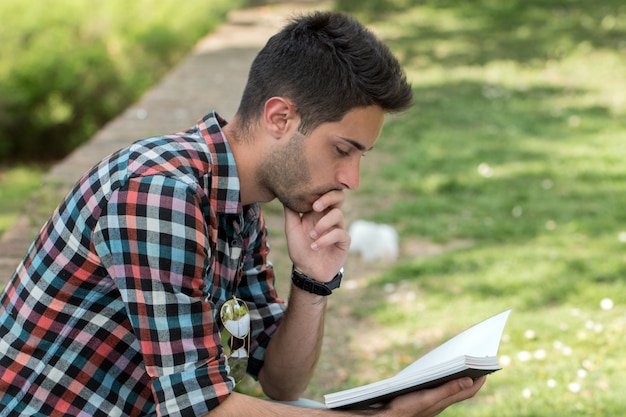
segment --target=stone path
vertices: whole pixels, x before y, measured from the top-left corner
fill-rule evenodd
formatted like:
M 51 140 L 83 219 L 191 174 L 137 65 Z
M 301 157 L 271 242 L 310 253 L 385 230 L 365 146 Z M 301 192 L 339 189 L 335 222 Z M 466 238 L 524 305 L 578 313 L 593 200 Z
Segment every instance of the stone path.
M 236 111 L 251 61 L 270 36 L 278 31 L 290 16 L 312 8 L 317 2 L 295 0 L 291 2 L 240 10 L 231 13 L 223 25 L 200 41 L 188 57 L 176 67 L 159 83 L 151 89 L 137 102 L 98 132 L 90 140 L 52 168 L 45 177 L 40 194 L 60 200 L 83 173 L 104 156 L 136 140 L 144 137 L 177 132 L 192 126 L 207 112 L 214 109 L 229 121 Z M 12 228 L 5 232 L 0 240 L 0 287 L 4 286 L 21 260 L 49 213 L 37 212 L 37 201 L 33 201 L 20 217 Z

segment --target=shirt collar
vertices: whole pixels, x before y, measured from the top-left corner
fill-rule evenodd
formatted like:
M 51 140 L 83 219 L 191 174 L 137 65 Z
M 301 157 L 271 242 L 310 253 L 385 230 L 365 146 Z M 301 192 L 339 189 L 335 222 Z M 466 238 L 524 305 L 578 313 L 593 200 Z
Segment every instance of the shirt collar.
M 202 118 L 198 123 L 196 127 L 209 148 L 212 167 L 211 180 L 210 188 L 211 186 L 212 203 L 216 212 L 231 214 L 242 214 L 242 209 L 240 195 L 240 185 L 239 178 L 234 157 L 222 128 L 228 123 L 214 111 L 212 111 Z

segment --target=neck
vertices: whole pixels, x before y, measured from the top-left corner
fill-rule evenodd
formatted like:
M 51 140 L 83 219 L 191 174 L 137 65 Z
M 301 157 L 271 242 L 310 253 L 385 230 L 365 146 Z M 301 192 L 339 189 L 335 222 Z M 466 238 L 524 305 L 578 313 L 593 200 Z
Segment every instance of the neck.
M 236 117 L 230 122 L 223 129 L 234 157 L 240 182 L 240 196 L 242 205 L 247 205 L 255 203 L 272 201 L 273 196 L 269 196 L 257 182 L 257 169 L 263 156 L 262 142 L 259 138 L 256 130 L 246 130 L 239 128 Z

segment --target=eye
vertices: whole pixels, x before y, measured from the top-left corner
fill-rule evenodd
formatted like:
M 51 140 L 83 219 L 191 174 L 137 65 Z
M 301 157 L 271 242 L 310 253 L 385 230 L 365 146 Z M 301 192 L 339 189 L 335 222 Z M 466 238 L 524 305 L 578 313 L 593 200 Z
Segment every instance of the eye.
M 349 156 L 350 154 L 351 153 L 347 150 L 345 150 L 338 146 L 336 146 L 336 150 L 339 155 L 342 156 Z

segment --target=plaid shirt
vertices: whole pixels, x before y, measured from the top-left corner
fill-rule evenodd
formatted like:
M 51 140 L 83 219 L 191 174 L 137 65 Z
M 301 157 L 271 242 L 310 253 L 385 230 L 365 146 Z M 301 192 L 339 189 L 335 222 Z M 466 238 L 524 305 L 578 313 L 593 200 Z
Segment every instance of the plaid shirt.
M 266 229 L 258 205 L 241 207 L 238 177 L 234 159 L 221 128 L 226 122 L 211 112 L 192 129 L 178 134 L 141 140 L 113 154 L 87 173 L 53 214 L 30 249 L 1 298 L 0 317 L 0 416 L 142 416 L 146 415 L 191 416 L 204 415 L 227 397 L 234 387 L 221 346 L 219 306 L 235 294 L 248 302 L 252 318 L 251 355 L 248 370 L 255 377 L 262 366 L 266 346 L 286 308 L 275 292 L 273 270 L 267 259 Z

